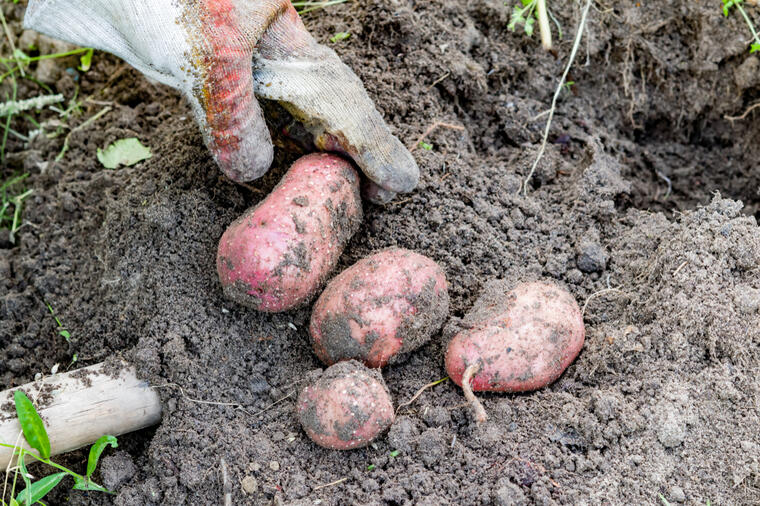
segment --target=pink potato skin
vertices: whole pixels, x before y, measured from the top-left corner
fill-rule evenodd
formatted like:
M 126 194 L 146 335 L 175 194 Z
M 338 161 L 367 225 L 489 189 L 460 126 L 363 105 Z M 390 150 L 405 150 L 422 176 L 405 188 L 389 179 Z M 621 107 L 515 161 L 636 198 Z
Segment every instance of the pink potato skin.
M 343 360 L 355 359 L 372 368 L 379 368 L 399 360 L 407 354 L 425 344 L 442 326 L 448 314 L 449 302 L 448 287 L 444 272 L 432 259 L 405 249 L 389 248 L 361 260 L 331 280 L 314 306 L 309 329 L 314 351 L 323 363 L 330 365 Z
M 305 387 L 300 393 L 297 404 L 297 412 L 299 420 L 308 436 L 320 446 L 331 449 L 344 450 L 360 448 L 369 444 L 390 427 L 395 419 L 395 414 L 390 395 L 378 369 L 370 370 L 357 361 L 345 361 L 329 367 L 317 381 Z
M 347 242 L 359 227 L 362 217 L 358 175 L 349 162 L 337 156 L 329 154 L 311 154 L 297 160 L 269 196 L 231 224 L 220 239 L 217 257 L 217 269 L 225 295 L 238 303 L 265 312 L 285 311 L 305 304 L 323 284 L 335 266 Z
M 553 283 L 545 282 L 532 282 L 518 285 L 495 304 L 491 301 L 479 309 L 483 319 L 455 336 L 449 344 L 446 355 L 446 368 L 451 379 L 461 387 L 464 370 L 472 364 L 480 363 L 480 369 L 473 377 L 471 384 L 473 391 L 495 391 L 518 392 L 535 390 L 544 387 L 557 379 L 578 355 L 584 343 L 585 331 L 582 314 L 575 299 L 566 291 Z

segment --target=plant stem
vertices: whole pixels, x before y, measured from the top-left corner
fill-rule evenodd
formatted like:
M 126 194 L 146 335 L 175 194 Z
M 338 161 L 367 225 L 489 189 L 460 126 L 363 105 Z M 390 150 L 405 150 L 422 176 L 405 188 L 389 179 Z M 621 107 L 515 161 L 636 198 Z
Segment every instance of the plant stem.
M 551 30 L 549 22 L 548 11 L 546 5 L 546 0 L 537 0 L 537 17 L 542 44 L 544 49 L 548 51 L 552 49 L 552 39 Z
M 0 443 L 0 447 L 3 447 L 13 449 L 26 456 L 30 456 L 38 461 L 48 465 L 66 473 L 75 478 L 83 480 L 85 479 L 85 477 L 76 473 L 65 467 L 54 462 L 49 459 L 45 459 L 21 447 L 4 443 Z
M 22 61 L 31 63 L 32 62 L 49 59 L 62 58 L 70 56 L 84 53 L 90 50 L 92 48 L 80 48 L 66 52 L 42 55 L 34 57 L 22 58 L 24 59 L 16 58 L 0 58 L 0 62 L 17 62 Z
M 565 83 L 567 76 L 576 56 L 583 34 L 588 14 L 592 1 L 588 0 L 583 10 L 568 63 L 555 91 L 552 102 L 541 145 L 537 156 L 528 175 L 525 179 L 521 189 L 524 196 L 527 196 L 528 187 L 530 180 L 535 172 L 538 164 L 544 154 L 548 139 L 549 133 L 556 107 L 556 103 Z
M 736 2 L 736 6 L 742 15 L 748 25 L 750 29 L 754 39 L 757 44 L 760 44 L 760 37 L 756 31 L 754 26 L 746 12 L 742 7 L 740 2 Z
M 1 22 L 12 52 L 15 53 L 16 48 L 6 22 L 6 19 L 1 9 L 0 12 L 0 22 Z M 26 76 L 25 75 L 22 65 L 20 61 L 16 61 L 18 69 L 22 77 Z
M 21 217 L 21 213 L 23 204 L 23 200 L 33 192 L 33 188 L 14 198 L 14 216 L 9 236 L 10 241 L 15 244 L 15 234 L 18 230 L 20 228 L 19 223 Z
M 5 122 L 3 135 L 2 138 L 2 143 L 0 146 L 0 162 L 5 162 L 5 150 L 9 133 L 11 123 L 13 116 L 12 111 L 7 117 Z M 18 86 L 15 77 L 11 76 L 12 96 L 11 101 L 14 102 L 18 99 Z M 10 66 L 6 62 L 1 62 L 7 67 L 10 71 Z

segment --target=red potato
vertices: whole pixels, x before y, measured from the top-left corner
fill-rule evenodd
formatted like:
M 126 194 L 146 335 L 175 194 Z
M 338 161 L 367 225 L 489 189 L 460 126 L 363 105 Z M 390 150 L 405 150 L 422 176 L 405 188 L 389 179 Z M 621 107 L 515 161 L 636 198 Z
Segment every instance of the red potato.
M 305 304 L 325 282 L 351 236 L 357 231 L 362 219 L 362 208 L 359 193 L 359 177 L 348 161 L 332 154 L 311 154 L 297 160 L 269 196 L 230 225 L 220 240 L 217 258 L 217 269 L 224 292 L 227 297 L 243 305 L 267 312 L 285 311 Z
M 534 390 L 545 386 L 556 380 L 578 355 L 584 343 L 585 331 L 581 311 L 572 295 L 554 283 L 546 282 L 522 283 L 507 293 L 503 284 L 490 285 L 464 320 L 466 328 L 450 341 L 446 355 L 446 368 L 450 377 L 457 385 L 462 386 L 475 411 L 477 421 L 485 421 L 485 413 L 471 391 L 495 391 L 518 392 Z
M 375 369 L 369 369 L 360 363 L 352 360 L 338 363 L 328 368 L 316 382 L 305 387 L 300 393 L 297 404 L 297 412 L 299 420 L 308 436 L 319 445 L 330 449 L 345 450 L 363 447 L 369 444 L 391 426 L 395 419 L 395 414 L 390 395 L 379 371 Z
M 449 300 L 444 272 L 432 259 L 405 249 L 390 248 L 364 258 L 331 280 L 314 306 L 309 327 L 313 350 L 326 366 L 344 360 L 356 359 L 373 368 L 378 368 L 398 361 L 427 342 L 434 333 L 440 330 L 448 314 Z

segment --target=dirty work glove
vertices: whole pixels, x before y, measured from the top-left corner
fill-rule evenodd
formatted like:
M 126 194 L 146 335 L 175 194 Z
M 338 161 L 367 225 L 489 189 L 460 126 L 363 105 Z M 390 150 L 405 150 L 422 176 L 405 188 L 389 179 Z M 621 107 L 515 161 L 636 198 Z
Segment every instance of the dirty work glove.
M 375 185 L 367 192 L 377 201 L 387 201 L 397 192 L 410 192 L 418 182 L 419 170 L 410 153 L 390 131 L 371 101 L 358 78 L 331 49 L 318 44 L 307 31 L 289 0 L 29 0 L 24 22 L 26 27 L 75 44 L 105 50 L 120 57 L 152 79 L 181 90 L 190 102 L 206 143 L 223 172 L 237 183 L 252 180 L 264 175 L 272 162 L 273 148 L 261 109 L 254 95 L 279 102 L 314 135 L 318 149 L 342 151 L 352 158 Z

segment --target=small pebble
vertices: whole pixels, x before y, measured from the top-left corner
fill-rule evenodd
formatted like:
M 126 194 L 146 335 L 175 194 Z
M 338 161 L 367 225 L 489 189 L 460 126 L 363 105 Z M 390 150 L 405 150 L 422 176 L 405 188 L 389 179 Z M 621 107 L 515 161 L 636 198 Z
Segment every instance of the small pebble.
M 245 476 L 241 483 L 243 489 L 246 494 L 253 494 L 257 492 L 258 488 L 258 481 L 252 476 Z
M 686 496 L 684 490 L 679 486 L 674 486 L 670 488 L 669 493 L 671 500 L 678 503 L 682 503 L 686 501 Z
M 269 465 L 270 469 L 273 471 L 279 471 L 280 467 L 280 466 L 279 462 L 275 461 L 271 461 Z

